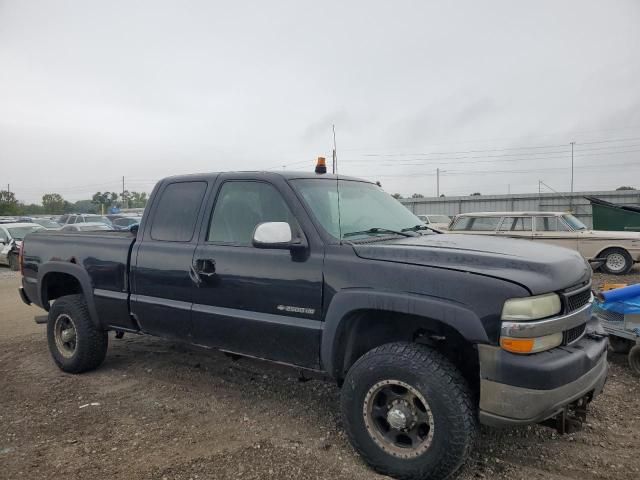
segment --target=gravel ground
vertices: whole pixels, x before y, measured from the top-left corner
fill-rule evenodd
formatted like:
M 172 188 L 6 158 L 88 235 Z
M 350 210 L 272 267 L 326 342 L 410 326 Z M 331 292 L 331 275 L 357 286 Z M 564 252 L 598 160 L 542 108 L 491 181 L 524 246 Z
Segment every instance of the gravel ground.
M 18 276 L 0 267 L 0 471 L 0 479 L 43 479 L 48 478 L 83 479 L 264 479 L 367 479 L 380 478 L 365 466 L 351 448 L 344 435 L 338 413 L 339 390 L 334 384 L 317 380 L 301 381 L 294 370 L 249 360 L 233 361 L 223 355 L 149 337 L 130 335 L 119 341 L 111 337 L 107 360 L 99 370 L 81 375 L 68 375 L 58 370 L 48 356 L 43 326 L 34 325 L 32 318 L 39 310 L 21 304 L 16 293 Z M 522 479 L 640 479 L 640 381 L 630 375 L 623 356 L 611 354 L 611 374 L 604 394 L 593 403 L 584 431 L 563 437 L 539 426 L 505 430 L 483 429 L 475 452 L 459 474 L 460 479 L 497 478 Z M 624 279 L 630 283 L 640 281 L 638 269 Z M 606 277 L 596 274 L 596 285 Z

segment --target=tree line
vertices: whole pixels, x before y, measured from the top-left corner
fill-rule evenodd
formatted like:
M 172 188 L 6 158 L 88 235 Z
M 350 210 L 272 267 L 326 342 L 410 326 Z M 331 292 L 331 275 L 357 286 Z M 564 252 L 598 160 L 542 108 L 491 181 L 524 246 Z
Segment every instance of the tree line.
M 112 207 L 125 208 L 144 208 L 148 200 L 147 192 L 125 191 L 120 193 L 116 192 L 97 192 L 89 199 L 72 202 L 67 201 L 59 193 L 47 193 L 42 196 L 41 204 L 26 204 L 18 200 L 13 192 L 0 189 L 0 215 L 8 215 L 13 216 L 47 214 L 58 215 L 66 213 L 107 213 Z

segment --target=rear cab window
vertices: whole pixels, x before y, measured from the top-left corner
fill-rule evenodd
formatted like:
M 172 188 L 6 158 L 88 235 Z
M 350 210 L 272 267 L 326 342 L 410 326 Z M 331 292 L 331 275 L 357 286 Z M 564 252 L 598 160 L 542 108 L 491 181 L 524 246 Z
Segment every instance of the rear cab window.
M 172 183 L 167 185 L 162 192 L 155 211 L 150 233 L 151 239 L 159 241 L 184 242 L 191 242 L 195 232 L 198 216 L 207 187 L 207 182 L 201 181 L 189 181 Z

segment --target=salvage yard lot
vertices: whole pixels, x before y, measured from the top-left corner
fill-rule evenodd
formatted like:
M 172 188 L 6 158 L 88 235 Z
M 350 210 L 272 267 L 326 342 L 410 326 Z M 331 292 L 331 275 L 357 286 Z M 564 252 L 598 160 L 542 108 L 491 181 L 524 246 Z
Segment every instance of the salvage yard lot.
M 233 361 L 221 354 L 149 337 L 130 335 L 119 341 L 111 336 L 107 360 L 99 370 L 78 376 L 62 373 L 50 360 L 46 345 L 45 327 L 35 324 L 32 317 L 42 311 L 22 304 L 17 294 L 19 275 L 0 267 L 0 479 L 89 478 L 146 479 L 271 478 L 297 478 L 366 479 L 378 478 L 354 453 L 341 429 L 339 414 L 339 390 L 334 384 L 315 380 L 300 382 L 296 371 L 252 360 Z M 483 429 L 478 448 L 463 469 L 459 478 L 640 479 L 640 380 L 631 376 L 624 356 L 610 354 L 611 372 L 604 394 L 593 403 L 584 431 L 562 437 L 540 426 L 499 431 Z M 606 278 L 611 281 L 640 282 L 640 269 L 637 265 L 629 276 Z M 606 277 L 597 273 L 593 281 L 597 287 Z

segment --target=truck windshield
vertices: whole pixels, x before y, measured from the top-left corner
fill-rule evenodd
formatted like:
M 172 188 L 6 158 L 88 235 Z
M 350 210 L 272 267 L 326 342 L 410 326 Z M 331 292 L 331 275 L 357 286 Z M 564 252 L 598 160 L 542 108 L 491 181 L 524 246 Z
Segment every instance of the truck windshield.
M 400 232 L 404 229 L 409 229 L 423 224 L 420 220 L 400 203 L 382 190 L 378 185 L 358 181 L 322 179 L 298 179 L 291 182 L 300 193 L 318 221 L 329 234 L 336 238 L 348 238 L 352 240 L 378 235 L 389 235 L 391 230 Z M 338 191 L 340 192 L 339 199 L 340 216 L 338 214 Z
M 8 228 L 9 233 L 14 240 L 23 240 L 25 236 L 29 233 L 39 230 L 43 230 L 43 227 L 36 225 L 33 226 L 17 227 Z
M 573 230 L 586 230 L 587 228 L 581 221 L 572 215 L 568 214 L 564 214 L 566 215 L 563 215 L 564 220 L 568 223 Z

